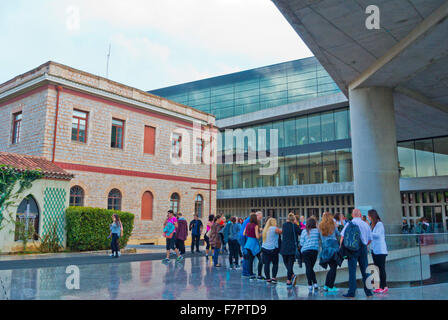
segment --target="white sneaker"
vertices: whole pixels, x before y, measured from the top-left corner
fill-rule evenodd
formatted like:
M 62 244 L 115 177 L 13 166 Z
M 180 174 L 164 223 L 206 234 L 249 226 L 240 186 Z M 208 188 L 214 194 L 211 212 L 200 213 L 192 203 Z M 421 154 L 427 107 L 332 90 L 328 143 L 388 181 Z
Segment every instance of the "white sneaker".
M 319 290 L 317 289 L 319 288 L 317 283 L 315 283 L 313 287 L 314 287 L 315 290 Z
M 112 257 L 114 255 L 112 253 L 108 256 Z
M 310 286 L 308 287 L 310 292 L 314 291 L 313 290 L 313 286 Z
M 121 252 L 119 250 L 118 252 L 118 256 L 121 256 Z

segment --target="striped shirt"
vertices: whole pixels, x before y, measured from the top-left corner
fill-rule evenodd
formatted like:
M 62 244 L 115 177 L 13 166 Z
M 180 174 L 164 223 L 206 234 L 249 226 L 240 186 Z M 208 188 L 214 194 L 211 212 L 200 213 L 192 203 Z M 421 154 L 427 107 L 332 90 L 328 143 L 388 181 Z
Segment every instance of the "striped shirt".
M 317 229 L 318 228 L 314 228 L 310 230 L 309 236 L 307 230 L 303 230 L 301 234 L 300 240 L 301 250 L 302 254 L 305 251 L 310 250 L 314 250 L 318 251 L 319 249 L 319 233 Z

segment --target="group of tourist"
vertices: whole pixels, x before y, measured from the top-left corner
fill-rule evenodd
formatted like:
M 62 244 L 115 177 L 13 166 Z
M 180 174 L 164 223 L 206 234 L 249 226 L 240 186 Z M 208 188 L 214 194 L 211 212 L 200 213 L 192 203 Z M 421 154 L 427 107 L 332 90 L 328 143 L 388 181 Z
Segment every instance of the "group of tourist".
M 339 213 L 335 215 L 325 211 L 320 222 L 313 216 L 307 218 L 289 213 L 287 220 L 280 228 L 275 218 L 269 216 L 262 227 L 263 215 L 261 211 L 253 212 L 244 220 L 240 218 L 232 217 L 228 220 L 222 215 L 210 215 L 204 232 L 205 252 L 206 257 L 212 256 L 213 265 L 218 268 L 223 266 L 219 263 L 219 255 L 228 251 L 229 265 L 231 269 L 239 269 L 242 263 L 242 276 L 254 280 L 260 280 L 276 284 L 280 254 L 287 271 L 287 286 L 296 286 L 297 276 L 293 271 L 296 260 L 301 268 L 304 263 L 310 292 L 319 290 L 314 267 L 318 259 L 321 267 L 329 270 L 326 275 L 325 284 L 322 289 L 328 292 L 337 292 L 335 285 L 337 268 L 341 266 L 344 259 L 348 259 L 349 289 L 344 297 L 354 297 L 357 289 L 356 274 L 357 263 L 359 265 L 363 280 L 365 294 L 369 297 L 374 294 L 367 284 L 368 246 L 370 248 L 374 264 L 379 270 L 380 286 L 374 293 L 387 293 L 385 262 L 388 253 L 385 238 L 385 229 L 376 210 L 369 210 L 367 217 L 363 217 L 359 209 L 353 209 L 352 220 L 346 220 L 343 214 Z M 189 226 L 180 213 L 176 214 L 169 210 L 163 231 L 166 239 L 167 255 L 163 262 L 168 262 L 171 250 L 175 251 L 179 262 L 185 252 L 185 242 L 189 229 L 192 238 L 191 253 L 199 252 L 199 242 L 204 230 L 203 222 L 195 215 Z M 254 261 L 257 260 L 257 275 L 254 271 Z

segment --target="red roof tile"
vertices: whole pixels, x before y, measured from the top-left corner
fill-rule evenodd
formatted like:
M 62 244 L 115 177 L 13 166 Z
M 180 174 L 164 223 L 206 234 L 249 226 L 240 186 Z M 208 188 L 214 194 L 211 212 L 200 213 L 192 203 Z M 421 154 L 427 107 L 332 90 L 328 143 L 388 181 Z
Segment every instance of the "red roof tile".
M 0 165 L 4 165 L 15 168 L 19 170 L 41 170 L 46 178 L 63 179 L 69 180 L 73 178 L 73 174 L 69 173 L 55 164 L 41 157 L 11 153 L 0 152 Z

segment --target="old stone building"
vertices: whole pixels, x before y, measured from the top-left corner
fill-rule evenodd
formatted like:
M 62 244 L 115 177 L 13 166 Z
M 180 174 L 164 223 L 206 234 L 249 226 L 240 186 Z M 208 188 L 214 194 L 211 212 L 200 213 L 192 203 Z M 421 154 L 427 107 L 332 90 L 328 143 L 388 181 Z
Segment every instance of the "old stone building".
M 208 158 L 214 159 L 214 116 L 209 114 L 106 79 L 53 62 L 48 62 L 31 71 L 0 85 L 0 151 L 40 156 L 55 163 L 75 176 L 70 184 L 70 204 L 75 205 L 116 209 L 132 212 L 136 215 L 134 231 L 131 240 L 135 243 L 154 242 L 161 238 L 163 221 L 169 208 L 182 213 L 190 221 L 195 211 L 204 219 L 215 211 L 216 195 L 216 168 Z

